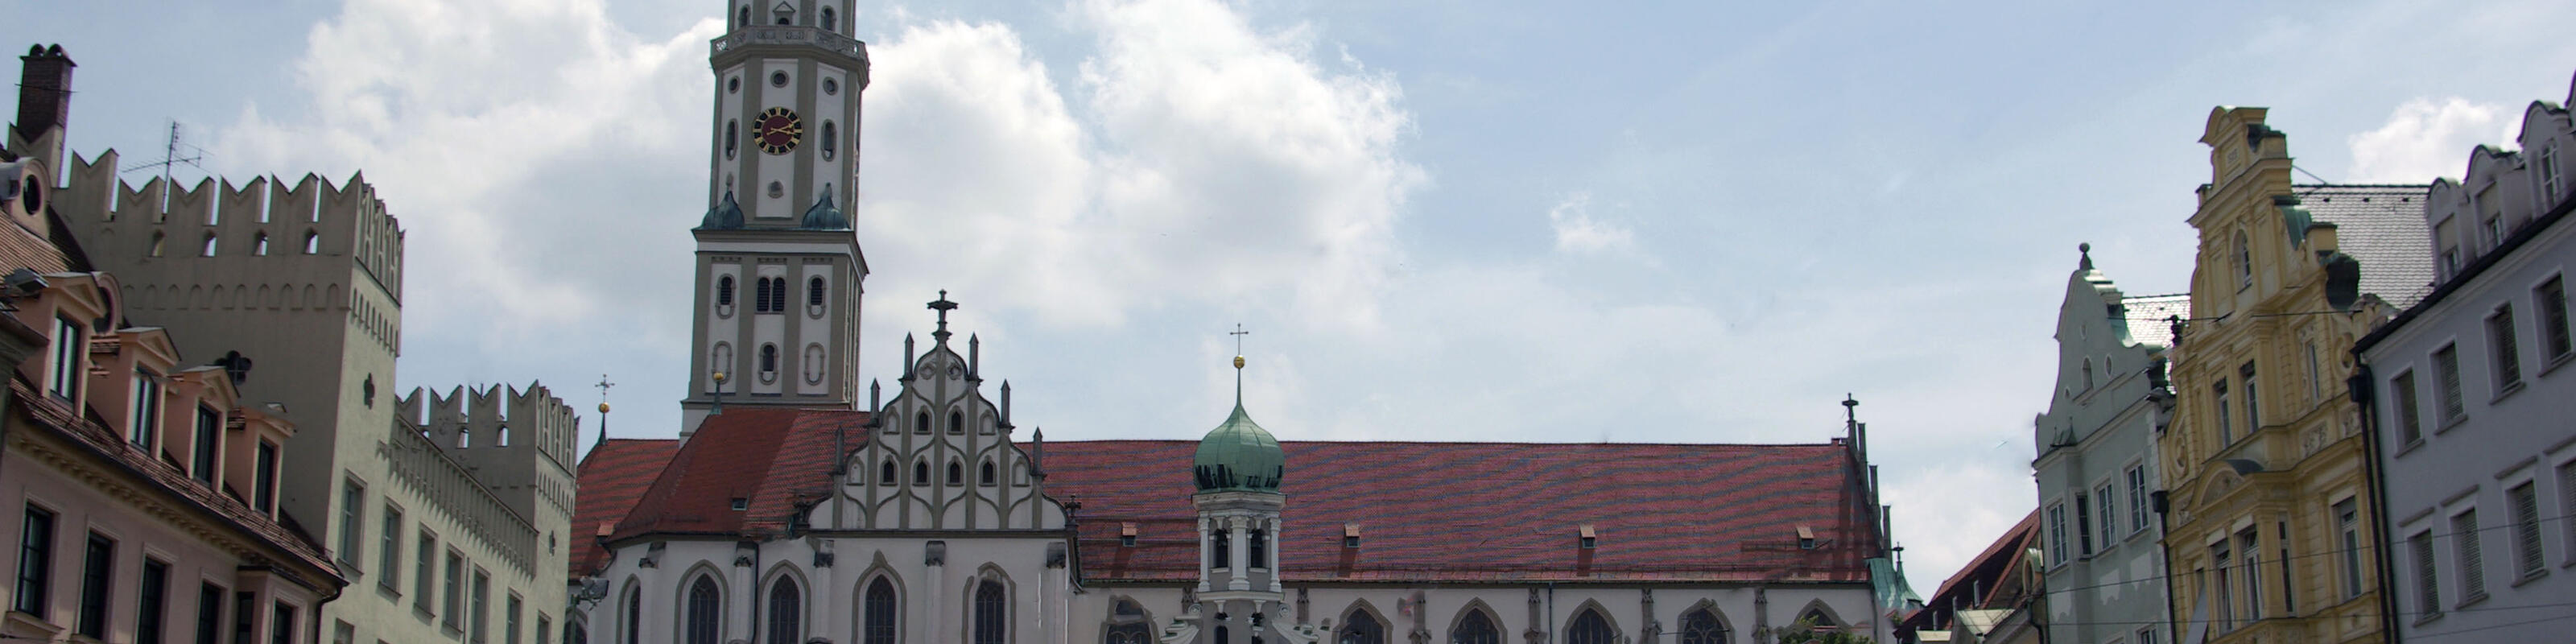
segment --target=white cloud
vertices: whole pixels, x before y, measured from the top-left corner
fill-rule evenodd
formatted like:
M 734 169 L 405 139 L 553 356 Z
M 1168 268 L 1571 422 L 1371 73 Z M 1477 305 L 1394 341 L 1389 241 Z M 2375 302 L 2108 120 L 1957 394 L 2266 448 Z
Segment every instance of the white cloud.
M 1590 255 L 1607 251 L 1623 251 L 1633 248 L 1633 232 L 1624 226 L 1595 220 L 1589 213 L 1590 197 L 1589 192 L 1576 192 L 1566 197 L 1548 211 L 1547 215 L 1554 233 L 1556 251 Z
M 2351 135 L 2346 139 L 2354 160 L 2349 182 L 2362 183 L 2424 183 L 2438 177 L 2457 176 L 2465 167 L 2471 148 L 2480 144 L 2511 146 L 2520 113 L 2506 106 L 2474 103 L 2456 96 L 2439 100 L 2417 98 L 2400 105 L 2381 128 Z
M 1263 33 L 1224 5 L 1205 0 L 1076 3 L 1071 14 L 1076 27 L 1093 37 L 1097 50 L 1079 65 L 1077 91 L 1064 91 L 1007 25 L 942 22 L 914 25 L 875 53 L 878 64 L 866 142 L 872 163 L 858 226 L 879 264 L 924 269 L 880 273 L 897 291 L 923 291 L 935 282 L 982 294 L 990 306 L 1031 311 L 1045 324 L 1119 325 L 1137 308 L 1277 293 L 1318 325 L 1367 329 L 1384 272 L 1396 256 L 1391 227 L 1424 176 L 1396 150 L 1410 123 L 1394 80 L 1359 69 L 1328 70 L 1302 28 Z

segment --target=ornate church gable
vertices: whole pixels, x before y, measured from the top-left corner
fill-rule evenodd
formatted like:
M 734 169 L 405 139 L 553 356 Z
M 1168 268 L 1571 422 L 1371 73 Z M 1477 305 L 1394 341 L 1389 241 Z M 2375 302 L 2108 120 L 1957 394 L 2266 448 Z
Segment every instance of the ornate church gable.
M 933 346 L 924 355 L 912 356 L 914 339 L 906 337 L 907 367 L 890 399 L 879 399 L 883 390 L 871 385 L 871 407 L 880 410 L 867 446 L 852 455 L 836 501 L 847 515 L 840 527 L 870 530 L 1052 530 L 1066 527 L 1063 506 L 1045 495 L 1040 463 L 1013 441 L 1014 427 L 1009 416 L 1009 384 L 1002 384 L 1000 405 L 983 395 L 979 340 L 970 336 L 965 356 L 951 349 L 945 313 L 956 306 L 943 298 L 931 306 L 941 312 Z

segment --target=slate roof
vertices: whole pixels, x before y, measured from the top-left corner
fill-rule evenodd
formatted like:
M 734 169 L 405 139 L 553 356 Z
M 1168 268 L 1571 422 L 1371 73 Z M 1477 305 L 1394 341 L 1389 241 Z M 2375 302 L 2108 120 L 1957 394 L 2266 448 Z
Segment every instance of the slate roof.
M 1282 441 L 1287 461 L 1283 534 L 1278 537 L 1284 579 L 1292 581 L 1422 582 L 1639 580 L 1865 582 L 1871 552 L 1866 522 L 1851 520 L 1864 503 L 1841 445 L 1590 444 Z M 1195 441 L 1083 441 L 1046 444 L 1047 493 L 1058 499 L 1080 502 L 1078 551 L 1084 580 L 1194 581 L 1197 553 L 1190 467 Z M 1798 527 L 1808 526 L 1827 546 L 1814 550 L 1798 549 Z M 1597 548 L 1579 547 L 1581 525 L 1595 526 Z M 1137 546 L 1120 546 L 1120 532 L 1127 523 L 1138 528 Z M 1343 547 L 1344 525 L 1357 524 L 1360 547 Z
M 670 461 L 680 444 L 676 439 L 608 439 L 592 449 L 578 464 L 578 493 L 572 528 L 570 571 L 573 577 L 585 576 L 604 563 L 604 554 L 597 542 L 598 528 L 603 525 L 613 526 L 631 510 Z
M 2431 291 L 2436 275 L 2429 234 L 2423 215 L 2428 185 L 2299 185 L 2294 187 L 2303 207 L 2320 221 L 2336 224 L 2338 250 L 2360 261 L 2361 273 L 2360 293 L 2376 295 L 2398 308 L 2408 308 Z
M 2129 297 L 2122 298 L 2127 328 L 2132 340 L 2138 344 L 2165 347 L 2172 347 L 2172 328 L 2167 318 L 2176 316 L 2186 319 L 2190 318 L 2189 293 L 2181 294 Z
M 1842 444 L 1769 445 L 1303 442 L 1281 442 L 1287 457 L 1285 528 L 1278 541 L 1286 580 L 1297 581 L 1752 581 L 1865 583 L 1874 546 L 1856 472 Z M 848 451 L 863 446 L 866 412 L 747 409 L 713 417 L 687 441 L 614 439 L 581 462 L 572 575 L 583 576 L 604 562 L 593 537 L 607 524 L 613 541 L 653 534 L 759 536 L 779 535 L 797 506 L 830 494 L 831 439 L 838 430 Z M 1045 492 L 1059 501 L 1077 502 L 1079 564 L 1085 581 L 1177 582 L 1197 578 L 1192 466 L 1196 440 L 1050 442 L 1045 445 Z M 1797 547 L 1801 525 L 1824 544 L 1813 551 Z M 1580 548 L 1579 529 L 1588 523 L 1596 529 L 1596 548 Z M 1342 547 L 1346 523 L 1362 532 L 1360 548 Z M 1137 527 L 1137 546 L 1120 546 L 1121 528 Z M 748 510 L 730 510 L 733 498 L 746 498 Z

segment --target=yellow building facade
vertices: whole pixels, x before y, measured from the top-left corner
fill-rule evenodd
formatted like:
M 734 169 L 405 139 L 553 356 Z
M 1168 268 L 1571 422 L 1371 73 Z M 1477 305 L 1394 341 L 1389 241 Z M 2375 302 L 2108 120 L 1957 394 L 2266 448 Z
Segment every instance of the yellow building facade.
M 2347 393 L 2353 341 L 2423 295 L 2433 275 L 2422 222 L 2425 186 L 2295 185 L 2286 136 L 2265 124 L 2265 108 L 2220 107 L 2211 112 L 2201 141 L 2209 147 L 2213 180 L 2199 189 L 2199 207 L 2190 220 L 2201 238 L 2192 285 L 2192 319 L 2181 326 L 2171 372 L 2179 409 L 2158 438 L 2168 492 L 2165 545 L 2171 568 L 2173 614 L 2184 620 L 2182 642 L 2382 642 L 2376 516 L 2363 418 Z

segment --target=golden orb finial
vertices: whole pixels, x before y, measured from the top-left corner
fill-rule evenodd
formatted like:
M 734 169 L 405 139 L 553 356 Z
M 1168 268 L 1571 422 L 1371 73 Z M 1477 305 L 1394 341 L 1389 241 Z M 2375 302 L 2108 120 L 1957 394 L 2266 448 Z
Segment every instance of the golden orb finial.
M 598 411 L 604 414 L 609 413 L 611 409 L 608 403 L 603 402 L 598 405 Z
M 1245 358 L 1239 355 L 1233 358 L 1233 364 L 1234 368 L 1241 369 L 1245 367 L 1246 363 Z

